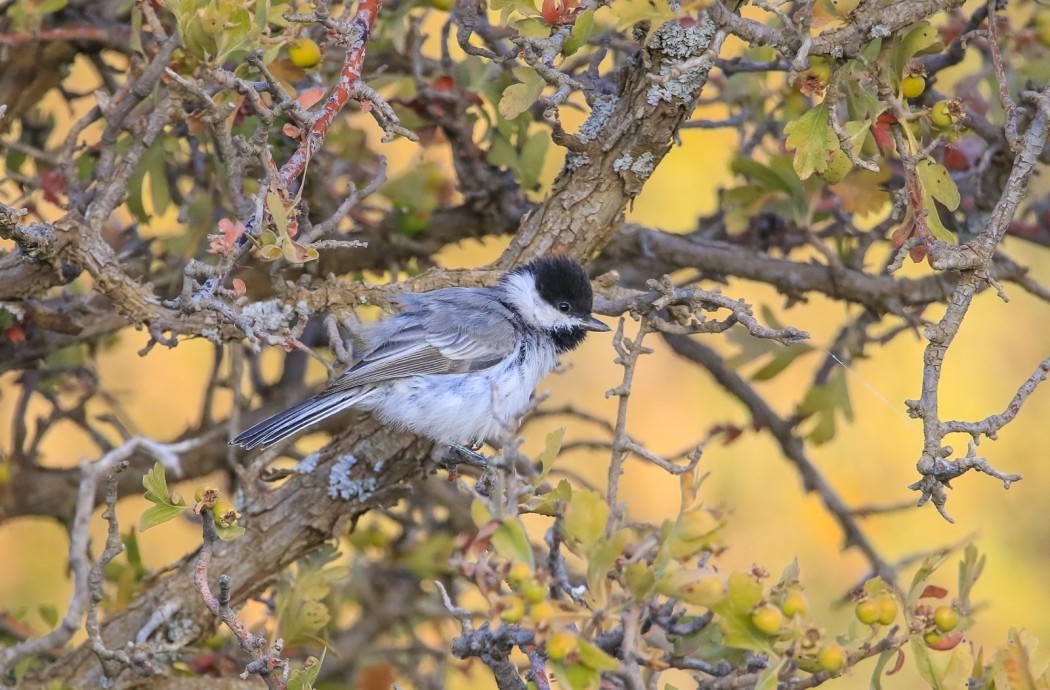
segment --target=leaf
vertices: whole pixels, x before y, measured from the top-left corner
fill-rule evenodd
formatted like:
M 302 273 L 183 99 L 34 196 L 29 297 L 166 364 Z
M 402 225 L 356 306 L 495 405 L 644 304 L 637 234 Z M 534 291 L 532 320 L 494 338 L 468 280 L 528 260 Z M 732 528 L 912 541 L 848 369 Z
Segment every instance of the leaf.
M 778 682 L 780 673 L 788 662 L 788 658 L 784 658 L 777 664 L 769 664 L 764 670 L 760 672 L 754 686 L 754 690 L 776 690 L 778 686 Z
M 577 641 L 577 651 L 580 662 L 592 669 L 599 671 L 616 671 L 619 667 L 619 661 L 595 645 L 586 640 L 579 638 Z
M 952 243 L 957 243 L 957 237 L 942 224 L 935 200 L 939 202 L 950 211 L 955 211 L 962 200 L 958 188 L 945 167 L 928 159 L 923 159 L 916 165 L 915 172 L 923 191 L 926 225 L 935 238 Z
M 910 643 L 913 655 L 915 659 L 915 666 L 921 677 L 935 690 L 942 690 L 944 686 L 941 683 L 941 678 L 939 669 L 933 663 L 929 650 L 920 638 L 913 638 Z
M 539 38 L 549 38 L 551 31 L 551 26 L 545 22 L 534 18 L 525 18 L 511 22 L 511 26 L 517 31 L 520 36 Z
M 521 115 L 533 105 L 541 94 L 546 83 L 536 70 L 528 67 L 518 67 L 513 70 L 514 75 L 521 83 L 510 85 L 504 90 L 497 109 L 503 117 L 509 120 Z
M 219 539 L 225 542 L 229 542 L 233 541 L 245 533 L 246 529 L 237 523 L 229 525 L 216 525 L 216 532 Z
M 288 679 L 286 686 L 287 690 L 312 690 L 314 681 L 315 682 L 325 658 L 326 648 L 319 659 L 310 655 L 305 661 L 302 668 L 292 671 Z
M 807 179 L 815 173 L 824 172 L 827 168 L 830 153 L 839 148 L 838 140 L 828 120 L 829 104 L 825 101 L 785 126 L 784 131 L 787 136 L 786 147 L 795 151 L 793 166 L 801 181 Z
M 41 0 L 34 6 L 34 14 L 40 16 L 57 12 L 62 9 L 67 5 L 67 0 Z
M 59 618 L 59 614 L 57 608 L 51 604 L 41 604 L 38 608 L 38 612 L 43 621 L 51 628 L 53 628 L 57 625 Z
M 628 29 L 638 23 L 643 22 L 650 22 L 650 28 L 643 44 L 648 43 L 653 33 L 666 22 L 677 18 L 677 14 L 670 6 L 668 0 L 618 0 L 612 4 L 612 12 L 618 18 L 617 29 Z
M 508 517 L 503 519 L 491 538 L 491 542 L 499 555 L 511 561 L 526 563 L 532 571 L 535 567 L 534 555 L 530 543 L 520 520 L 515 517 Z
M 521 511 L 550 516 L 556 516 L 560 514 L 559 505 L 571 499 L 572 495 L 572 488 L 567 480 L 561 479 L 554 490 L 531 498 L 520 506 Z
M 528 0 L 490 0 L 489 5 L 489 9 L 493 11 L 497 11 L 501 13 L 501 23 L 506 24 L 511 13 L 516 11 L 520 14 L 527 16 L 532 15 L 536 13 L 535 3 Z
M 547 434 L 545 438 L 545 443 L 544 450 L 539 454 L 538 459 L 541 465 L 541 469 L 539 480 L 542 481 L 548 474 L 553 466 L 553 464 L 559 453 L 564 439 L 565 427 L 561 427 Z
M 765 365 L 753 374 L 751 378 L 755 381 L 764 381 L 772 379 L 784 370 L 797 358 L 813 350 L 812 346 L 804 344 L 796 344 L 779 349 L 774 351 L 773 358 Z
M 527 138 L 518 157 L 517 171 L 521 186 L 525 189 L 533 189 L 537 187 L 539 178 L 550 142 L 549 136 L 545 132 L 539 131 Z
M 158 461 L 143 477 L 142 484 L 146 491 L 145 498 L 152 502 L 165 505 L 173 505 L 171 498 L 171 493 L 166 483 L 165 470 L 164 466 Z
M 591 9 L 583 12 L 576 16 L 571 35 L 564 41 L 562 49 L 562 54 L 566 56 L 570 56 L 579 50 L 579 48 L 585 45 L 593 34 L 594 24 L 594 16 L 595 10 Z
M 627 529 L 619 529 L 611 537 L 598 539 L 586 550 L 585 555 L 587 562 L 587 576 L 590 593 L 596 597 L 601 597 L 602 585 L 611 569 L 617 560 L 623 553 L 628 537 Z
M 610 510 L 603 498 L 596 490 L 574 490 L 571 500 L 567 502 L 564 508 L 563 527 L 566 537 L 582 545 L 585 553 L 602 537 L 609 517 Z
M 720 602 L 710 608 L 722 617 L 722 623 L 725 633 L 724 645 L 728 647 L 769 653 L 773 653 L 772 640 L 754 626 L 751 621 L 751 610 L 762 600 L 763 592 L 762 585 L 749 575 L 737 572 L 730 575 L 728 585 L 728 595 Z
M 885 650 L 881 653 L 873 670 L 872 676 L 869 684 L 871 690 L 881 690 L 881 678 L 885 668 L 891 659 L 899 659 L 903 654 L 902 650 L 890 648 Z
M 885 186 L 892 176 L 890 166 L 886 165 L 877 172 L 861 169 L 854 171 L 842 181 L 830 186 L 830 189 L 838 198 L 844 211 L 861 217 L 877 213 L 883 210 L 890 201 L 890 196 Z
M 312 247 L 307 247 L 289 238 L 285 238 L 281 243 L 281 251 L 285 259 L 291 263 L 297 264 L 301 264 L 316 260 L 320 257 L 318 250 Z
M 168 504 L 157 504 L 145 510 L 140 518 L 139 528 L 141 532 L 175 518 L 184 511 L 187 507 Z
M 599 672 L 581 663 L 567 664 L 563 662 L 556 662 L 552 661 L 550 665 L 554 676 L 559 680 L 559 686 L 572 690 L 593 690 L 598 687 L 601 680 Z
M 902 73 L 910 60 L 917 55 L 936 53 L 943 51 L 944 47 L 940 41 L 938 31 L 925 22 L 920 22 L 893 46 L 892 67 L 894 81 L 899 80 Z
M 266 196 L 265 200 L 267 208 L 270 213 L 279 235 L 287 232 L 288 226 L 288 215 L 285 205 L 277 193 L 271 191 Z

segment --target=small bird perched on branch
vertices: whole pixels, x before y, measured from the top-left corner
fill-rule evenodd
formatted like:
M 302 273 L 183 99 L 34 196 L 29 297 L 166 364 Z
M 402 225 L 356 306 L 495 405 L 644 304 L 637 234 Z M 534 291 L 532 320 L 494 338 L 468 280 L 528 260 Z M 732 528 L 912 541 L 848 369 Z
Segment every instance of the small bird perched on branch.
M 536 384 L 556 366 L 559 355 L 577 347 L 590 331 L 609 331 L 609 327 L 591 315 L 593 293 L 585 269 L 572 259 L 562 256 L 539 258 L 503 275 L 496 287 L 447 288 L 399 297 L 398 303 L 405 309 L 370 326 L 363 335 L 366 353 L 322 392 L 249 428 L 229 443 L 248 449 L 272 444 L 351 406 L 373 412 L 382 422 L 400 427 L 469 455 L 486 440 L 494 437 L 523 414 Z

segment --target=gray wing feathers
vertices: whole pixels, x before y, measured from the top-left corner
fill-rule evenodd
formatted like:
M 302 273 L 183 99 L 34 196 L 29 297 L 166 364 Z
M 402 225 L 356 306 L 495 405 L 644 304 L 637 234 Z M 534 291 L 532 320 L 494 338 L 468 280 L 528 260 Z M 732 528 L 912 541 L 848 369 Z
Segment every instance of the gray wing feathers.
M 368 351 L 361 359 L 321 393 L 244 431 L 230 443 L 247 449 L 269 445 L 357 403 L 372 393 L 376 383 L 418 375 L 450 374 L 477 371 L 493 366 L 516 350 L 517 344 L 513 313 L 498 301 L 500 293 L 492 289 L 447 288 L 425 293 L 404 295 L 397 301 L 407 310 L 387 318 L 368 328 L 361 336 Z
M 230 442 L 231 445 L 237 445 L 249 450 L 257 446 L 268 446 L 353 405 L 371 394 L 372 389 L 341 395 L 321 394 L 304 401 L 247 429 Z
M 369 328 L 362 336 L 369 350 L 358 363 L 348 370 L 322 395 L 346 391 L 359 386 L 416 375 L 466 373 L 491 367 L 515 351 L 517 342 L 512 313 L 497 301 L 499 293 L 490 289 L 447 288 L 425 293 L 404 295 L 397 301 L 409 311 L 389 317 Z

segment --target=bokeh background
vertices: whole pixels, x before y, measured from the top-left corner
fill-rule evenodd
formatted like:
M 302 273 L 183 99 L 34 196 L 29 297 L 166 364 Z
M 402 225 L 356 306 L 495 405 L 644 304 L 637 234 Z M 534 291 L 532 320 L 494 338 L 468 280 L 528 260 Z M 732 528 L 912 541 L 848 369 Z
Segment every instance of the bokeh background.
M 1038 390 L 997 442 L 983 441 L 981 451 L 999 469 L 1025 475 L 1008 492 L 993 478 L 970 472 L 958 480 L 947 504 L 956 524 L 946 523 L 931 506 L 867 518 L 862 525 L 889 561 L 973 540 L 989 560 L 975 594 L 984 604 L 968 637 L 989 649 L 1006 643 L 1009 628 L 1027 628 L 1050 643 L 1050 517 L 1044 503 L 1050 490 L 1046 431 L 1050 413 L 1050 387 Z M 701 491 L 707 503 L 728 510 L 727 550 L 717 561 L 725 571 L 759 564 L 775 575 L 797 557 L 814 614 L 830 630 L 845 630 L 853 611 L 839 600 L 866 572 L 860 554 L 841 550 L 842 535 L 815 496 L 803 494 L 799 478 L 767 434 L 748 433 L 731 445 L 710 444 L 700 463 L 709 476 Z M 855 422 L 840 420 L 837 435 L 829 444 L 809 449 L 814 460 L 850 505 L 890 504 L 918 497 L 905 487 L 917 478 L 914 466 L 921 448 L 921 427 L 905 417 L 903 399 L 919 397 L 923 339 L 907 332 L 853 364 L 847 378 Z M 1018 386 L 1050 351 L 1047 306 L 1015 288 L 1005 304 L 990 290 L 978 296 L 945 363 L 941 395 L 942 418 L 971 420 L 1002 411 Z M 97 365 L 102 387 L 118 400 L 123 420 L 133 431 L 165 441 L 194 421 L 212 364 L 213 347 L 205 341 L 185 341 L 173 350 L 159 347 L 140 358 L 147 334 L 129 329 L 99 355 Z M 655 336 L 648 342 L 656 351 L 641 362 L 630 404 L 629 432 L 656 453 L 675 453 L 703 438 L 710 427 L 725 422 L 747 427 L 750 417 L 701 370 L 676 357 Z M 733 180 L 727 164 L 737 142 L 733 132 L 686 130 L 681 143 L 659 167 L 628 215 L 630 220 L 673 231 L 694 230 L 697 217 L 715 211 L 718 190 Z M 65 566 L 66 532 L 48 520 L 26 518 L 0 523 L 0 553 L 7 555 L 0 571 L 0 610 L 28 609 L 27 620 L 41 632 L 46 629 L 40 606 L 64 610 L 71 589 Z M 843 306 L 817 297 L 784 311 L 782 298 L 766 287 L 735 281 L 722 289 L 726 294 L 772 308 L 783 322 L 811 332 L 816 349 L 772 381 L 755 384 L 782 414 L 791 411 L 808 386 L 837 327 L 847 315 Z M 542 382 L 553 406 L 565 403 L 613 419 L 616 401 L 604 396 L 622 378 L 608 336 L 598 334 L 566 358 L 567 369 Z M 678 501 L 677 480 L 637 460 L 630 460 L 620 492 L 634 518 L 655 521 L 674 516 Z M 199 531 L 178 520 L 141 536 L 146 566 L 160 568 L 197 546 Z M 71 427 L 50 434 L 43 450 L 46 464 L 65 467 L 98 453 L 85 435 Z M 384 145 L 392 176 L 425 162 L 447 165 L 439 146 L 422 149 L 404 140 Z M 437 257 L 445 267 L 481 266 L 499 254 L 503 240 L 455 247 Z M 557 461 L 603 487 L 610 458 L 599 452 L 573 452 Z M 1009 237 L 1003 247 L 1042 280 L 1050 275 L 1050 252 Z M 7 447 L 18 390 L 14 374 L 0 377 L 0 443 Z M 546 432 L 566 421 L 543 420 L 526 427 L 526 452 L 540 448 Z M 171 213 L 142 228 L 147 237 L 184 232 Z M 82 92 L 90 92 L 93 72 L 78 64 L 68 79 Z M 120 505 L 122 524 L 134 523 L 146 504 L 131 498 Z M 567 440 L 595 438 L 599 430 L 569 419 Z M 544 184 L 549 186 L 561 164 L 561 152 L 552 147 L 545 162 Z M 954 591 L 956 551 L 934 581 Z M 870 661 L 837 687 L 867 688 Z M 728 356 L 737 350 L 729 337 L 717 334 L 704 340 Z M 885 687 L 913 687 L 917 681 L 908 667 Z M 376 136 L 374 122 L 358 114 L 345 123 Z M 266 353 L 267 371 L 273 375 L 284 352 L 277 347 Z M 908 264 L 903 270 L 906 275 L 926 275 L 929 266 Z M 696 117 L 723 117 L 719 106 L 707 106 Z M 66 121 L 55 100 L 40 105 Z M 1047 182 L 1036 180 L 1035 192 L 1045 194 Z M 324 372 L 317 365 L 311 375 L 322 381 Z M 104 534 L 104 522 L 95 519 L 98 536 Z M 970 66 L 965 62 L 952 71 L 960 75 Z M 184 495 L 192 494 L 192 486 L 179 485 Z M 57 217 L 61 210 L 40 204 Z M 217 412 L 230 401 L 219 399 Z

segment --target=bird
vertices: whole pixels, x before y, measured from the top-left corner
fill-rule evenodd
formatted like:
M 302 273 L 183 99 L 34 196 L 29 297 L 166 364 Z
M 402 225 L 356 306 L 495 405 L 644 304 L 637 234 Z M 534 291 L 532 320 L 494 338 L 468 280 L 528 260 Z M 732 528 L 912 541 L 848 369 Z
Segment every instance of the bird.
M 360 358 L 318 394 L 247 429 L 228 443 L 248 450 L 269 446 L 350 407 L 369 411 L 383 423 L 429 439 L 474 460 L 484 460 L 476 451 L 517 421 L 525 411 L 537 383 L 555 368 L 561 355 L 578 347 L 589 333 L 609 331 L 610 327 L 592 315 L 593 293 L 587 273 L 578 262 L 563 255 L 538 257 L 501 275 L 499 282 L 491 287 L 453 287 L 402 295 L 394 301 L 402 310 L 367 326 L 360 335 L 364 347 Z

